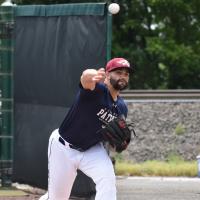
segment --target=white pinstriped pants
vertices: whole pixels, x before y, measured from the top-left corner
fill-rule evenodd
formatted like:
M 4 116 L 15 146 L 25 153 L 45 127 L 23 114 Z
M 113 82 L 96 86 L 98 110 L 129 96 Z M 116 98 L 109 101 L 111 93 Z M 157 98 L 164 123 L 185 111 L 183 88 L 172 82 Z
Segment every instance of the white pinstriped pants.
M 48 155 L 49 181 L 48 179 L 48 192 L 38 200 L 67 200 L 69 199 L 72 187 L 77 174 L 77 169 L 81 170 L 84 173 L 88 176 L 92 178 L 96 185 L 96 195 L 95 200 L 116 200 L 116 180 L 112 163 L 105 149 L 102 144 L 98 144 L 92 147 L 84 152 L 80 152 L 76 150 L 70 148 L 66 142 L 65 146 L 58 141 L 59 137 L 58 128 L 52 132 L 49 140 Z

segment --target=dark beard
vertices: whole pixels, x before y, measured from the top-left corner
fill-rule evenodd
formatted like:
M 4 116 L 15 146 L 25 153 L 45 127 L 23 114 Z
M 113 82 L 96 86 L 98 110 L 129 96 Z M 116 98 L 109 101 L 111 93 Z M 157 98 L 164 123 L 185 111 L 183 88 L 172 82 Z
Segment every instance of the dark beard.
M 128 84 L 127 82 L 124 84 L 123 85 L 119 84 L 120 80 L 116 80 L 112 78 L 110 78 L 110 82 L 113 88 L 118 91 L 121 91 L 127 88 Z

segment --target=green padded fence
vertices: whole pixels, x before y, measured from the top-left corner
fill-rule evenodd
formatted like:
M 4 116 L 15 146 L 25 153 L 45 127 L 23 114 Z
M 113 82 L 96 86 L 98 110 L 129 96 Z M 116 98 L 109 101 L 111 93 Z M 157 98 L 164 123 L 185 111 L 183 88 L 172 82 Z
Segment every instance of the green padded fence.
M 100 15 L 100 16 L 104 15 L 105 9 L 105 3 L 78 3 L 74 4 L 64 4 L 44 5 L 27 5 L 17 6 L 15 10 L 15 15 L 18 16 L 52 16 L 79 15 L 83 15 L 81 16 L 88 15 Z
M 13 151 L 13 42 L 12 35 L 14 23 L 14 16 L 13 7 L 2 7 L 1 5 L 0 10 L 0 173 L 2 181 L 2 186 L 9 185 L 10 181 L 9 175 L 12 173 L 10 171 L 12 167 Z
M 102 16 L 107 15 L 107 22 L 106 49 L 106 60 L 110 60 L 111 56 L 112 16 L 105 9 L 107 5 L 104 3 L 84 3 L 80 4 L 75 4 L 45 5 L 39 5 L 7 7 L 0 6 L 0 178 L 2 181 L 2 186 L 10 186 L 11 182 L 11 173 L 13 158 L 13 137 L 14 133 L 13 108 L 14 103 L 13 96 L 13 54 L 14 44 L 13 35 L 14 23 L 15 17 L 36 16 L 54 16 L 77 15 L 95 15 Z

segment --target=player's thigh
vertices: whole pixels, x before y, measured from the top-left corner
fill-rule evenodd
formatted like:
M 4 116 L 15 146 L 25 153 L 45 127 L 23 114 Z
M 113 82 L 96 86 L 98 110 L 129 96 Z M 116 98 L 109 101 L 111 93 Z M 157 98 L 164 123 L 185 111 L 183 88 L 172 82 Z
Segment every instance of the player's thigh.
M 77 173 L 76 170 L 76 164 L 74 158 L 73 152 L 72 152 L 59 142 L 57 136 L 55 135 L 56 136 L 52 138 L 49 143 L 48 164 L 49 173 L 48 184 L 48 191 L 49 199 L 51 200 L 60 199 L 68 199 L 72 188 L 73 183 L 75 179 Z
M 112 162 L 105 149 L 101 144 L 98 144 L 88 150 L 84 153 L 84 157 L 82 161 L 81 162 L 79 169 L 84 173 L 93 179 L 95 183 L 99 180 L 109 180 L 114 183 L 115 183 L 115 177 L 114 168 Z

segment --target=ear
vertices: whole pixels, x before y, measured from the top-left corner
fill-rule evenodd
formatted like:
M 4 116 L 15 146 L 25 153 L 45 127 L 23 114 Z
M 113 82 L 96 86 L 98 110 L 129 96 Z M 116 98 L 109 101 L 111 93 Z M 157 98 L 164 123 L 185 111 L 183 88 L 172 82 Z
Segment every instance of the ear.
M 109 85 L 110 79 L 110 73 L 109 72 L 105 72 L 107 73 L 104 75 L 106 75 L 104 83 L 107 85 Z
M 110 73 L 106 71 L 106 77 L 109 81 L 110 77 Z

